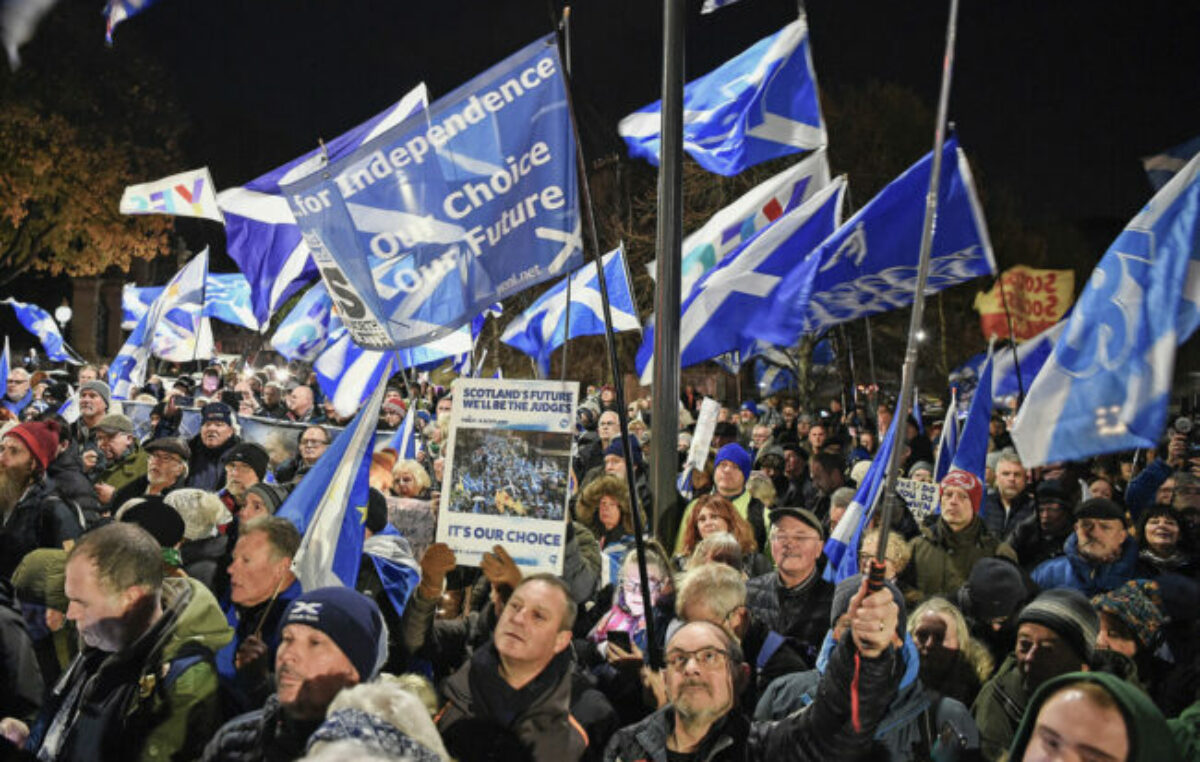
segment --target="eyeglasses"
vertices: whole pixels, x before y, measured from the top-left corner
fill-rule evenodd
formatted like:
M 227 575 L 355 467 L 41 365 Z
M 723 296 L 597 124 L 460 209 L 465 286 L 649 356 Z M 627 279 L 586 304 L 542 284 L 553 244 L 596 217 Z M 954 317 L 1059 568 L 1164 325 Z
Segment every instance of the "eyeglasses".
M 324 440 L 306 439 L 299 442 L 302 447 L 323 447 L 329 444 Z
M 718 669 L 724 665 L 728 657 L 728 652 L 714 647 L 707 647 L 691 651 L 675 650 L 667 654 L 665 661 L 668 668 L 676 672 L 682 673 L 686 668 L 689 661 L 695 659 L 697 665 L 700 669 L 705 671 Z
M 793 543 L 798 544 L 809 542 L 820 542 L 820 537 L 811 535 L 803 535 L 784 533 L 774 533 L 770 536 L 772 541 L 782 544 L 789 544 Z

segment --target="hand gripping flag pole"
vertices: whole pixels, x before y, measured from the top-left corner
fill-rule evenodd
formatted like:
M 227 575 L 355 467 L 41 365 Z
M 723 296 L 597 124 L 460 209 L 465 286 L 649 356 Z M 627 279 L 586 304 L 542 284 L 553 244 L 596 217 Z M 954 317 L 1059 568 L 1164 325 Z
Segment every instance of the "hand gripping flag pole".
M 646 560 L 645 531 L 651 527 L 643 527 L 642 515 L 637 493 L 632 449 L 629 445 L 628 417 L 623 387 L 623 377 L 616 347 L 609 295 L 592 205 L 587 170 L 575 116 L 570 74 L 564 72 L 565 91 L 571 118 L 570 123 L 574 132 L 582 211 L 587 220 L 588 235 L 596 269 L 605 325 L 605 337 L 616 398 L 619 403 L 616 407 L 626 468 L 626 479 L 632 513 L 639 580 L 644 602 L 653 605 Z M 657 669 L 664 664 L 657 644 L 654 617 L 647 610 L 646 623 L 647 656 L 650 666 Z M 664 135 L 664 163 L 672 139 L 679 141 L 676 147 L 681 163 L 682 145 L 682 59 L 678 73 L 678 117 L 673 138 Z M 673 6 L 681 6 L 674 9 L 682 33 L 683 10 L 681 0 L 664 0 L 667 15 L 670 20 Z M 670 258 L 677 268 L 681 239 L 681 227 L 676 238 L 672 257 L 659 250 L 659 262 Z M 674 314 L 678 316 L 678 271 L 675 276 L 676 305 Z M 672 407 L 670 421 L 663 419 L 664 424 L 676 420 L 679 411 Z M 561 27 L 559 33 L 560 53 L 564 42 Z M 682 39 L 679 40 L 679 51 L 682 56 Z M 659 421 L 657 406 L 654 420 Z M 681 175 L 679 175 L 679 190 L 681 194 Z M 677 391 L 672 399 L 679 399 Z M 674 479 L 672 475 L 671 484 L 673 490 Z M 660 279 L 660 291 L 664 284 Z
M 899 398 L 895 417 L 901 427 L 909 415 L 915 381 L 915 374 L 919 344 L 917 337 L 922 327 L 926 286 L 929 274 L 933 235 L 935 229 L 943 147 L 946 129 L 949 94 L 953 67 L 959 0 L 950 0 L 943 65 L 930 178 L 919 253 L 919 263 Z M 872 590 L 881 589 L 884 577 L 886 549 L 893 516 L 900 500 L 895 490 L 898 472 L 903 454 L 903 447 L 897 445 L 891 451 L 886 472 L 884 489 L 879 493 L 883 501 L 876 558 L 872 560 L 869 585 Z

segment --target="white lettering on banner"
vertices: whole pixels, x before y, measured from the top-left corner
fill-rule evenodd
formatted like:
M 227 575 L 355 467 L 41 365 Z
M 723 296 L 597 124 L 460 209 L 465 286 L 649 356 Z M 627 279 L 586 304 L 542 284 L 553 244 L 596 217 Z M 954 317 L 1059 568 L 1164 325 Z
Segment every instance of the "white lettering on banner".
M 424 133 L 412 136 L 402 145 L 391 148 L 386 154 L 381 150 L 374 152 L 370 157 L 333 178 L 344 198 L 348 199 L 411 163 L 423 164 L 431 147 L 435 149 L 445 145 L 450 139 L 486 118 L 485 112 L 495 113 L 545 82 L 555 77 L 557 73 L 554 56 L 547 55 L 499 85 L 496 89 L 470 96 L 461 110 L 447 114 L 440 122 L 431 123 Z M 302 210 L 299 216 L 320 212 L 331 205 L 326 191 L 312 194 L 293 194 L 293 203 Z M 533 150 L 524 157 L 533 160 Z M 509 158 L 510 167 L 516 160 Z
M 551 160 L 550 149 L 544 141 L 535 142 L 530 150 L 518 158 L 507 157 L 508 172 L 495 172 L 486 183 L 464 183 L 460 189 L 449 194 L 443 202 L 443 208 L 446 214 L 455 219 L 462 219 L 492 200 L 498 195 L 504 195 L 517 185 L 521 178 L 528 175 L 534 167 L 545 165 Z M 526 203 L 536 197 L 530 196 Z

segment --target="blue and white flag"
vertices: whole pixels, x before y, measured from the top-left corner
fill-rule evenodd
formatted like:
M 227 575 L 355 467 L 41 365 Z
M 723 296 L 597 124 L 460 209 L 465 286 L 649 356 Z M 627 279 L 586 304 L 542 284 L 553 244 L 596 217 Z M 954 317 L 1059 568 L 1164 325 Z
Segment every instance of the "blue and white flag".
M 289 360 L 311 362 L 317 358 L 326 345 L 332 313 L 332 302 L 323 282 L 318 282 L 307 291 L 278 326 L 270 341 L 272 347 L 281 355 Z
M 826 580 L 837 583 L 860 572 L 859 555 L 862 535 L 869 526 L 886 481 L 887 466 L 895 443 L 898 420 L 894 417 L 881 444 L 843 517 L 825 544 L 824 551 L 828 560 L 823 575 Z
M 570 336 L 564 338 L 567 319 L 567 279 L 562 280 L 546 291 L 505 329 L 500 340 L 533 358 L 542 377 L 549 375 L 551 354 L 564 344 L 565 339 L 605 334 L 605 324 L 598 276 L 594 262 L 582 266 L 570 276 Z M 602 261 L 607 285 L 614 332 L 641 330 L 623 249 L 619 247 L 604 256 Z
M 993 406 L 993 397 L 985 391 L 992 387 L 994 355 L 990 352 L 981 374 L 979 383 L 972 397 L 965 422 L 961 431 L 949 470 L 961 470 L 975 475 L 982 483 L 986 484 L 985 472 L 986 460 L 990 438 L 990 423 Z
M 577 198 L 576 149 L 556 40 L 552 35 L 540 39 L 432 105 L 428 111 L 407 120 L 320 171 L 285 186 L 288 200 L 344 323 L 360 346 L 370 349 L 413 347 L 439 339 L 466 325 L 488 305 L 575 268 L 582 260 L 581 226 Z
M 64 340 L 52 315 L 35 304 L 20 302 L 10 297 L 2 302 L 11 306 L 14 310 L 17 318 L 24 328 L 37 337 L 42 345 L 48 359 L 55 362 L 65 362 L 78 365 L 83 364 L 83 359 Z
M 1061 460 L 1078 460 L 1105 453 L 1154 446 L 1165 426 L 1177 347 L 1189 338 L 1200 323 L 1200 153 L 1159 191 L 1116 239 L 1099 262 L 1045 365 L 1031 386 L 1011 431 L 1023 463 L 1030 467 Z
M 155 4 L 159 0 L 108 0 L 104 12 L 106 19 L 106 41 L 109 45 L 113 45 L 113 35 L 116 28 L 119 24 L 133 16 L 138 14 Z
M 4 339 L 3 351 L 0 355 L 0 389 L 7 389 L 7 383 L 11 366 L 11 358 L 9 340 L 7 334 Z M 7 398 L 2 394 L 0 395 L 7 403 Z
M 139 287 L 128 283 L 123 286 L 122 293 L 122 313 L 121 330 L 132 331 L 153 303 L 164 290 L 165 286 L 155 286 Z
M 689 367 L 727 352 L 740 351 L 744 355 L 763 334 L 762 316 L 770 311 L 780 282 L 799 271 L 798 281 L 809 281 L 818 261 L 808 255 L 839 226 L 846 179 L 840 176 L 803 204 L 767 227 L 747 243 L 729 254 L 699 280 L 683 303 L 680 324 L 680 367 Z M 654 335 L 653 326 L 648 326 L 636 361 L 644 384 L 652 377 Z M 787 347 L 795 342 L 791 341 L 774 343 Z
M 224 213 L 226 223 L 227 251 L 250 283 L 252 311 L 259 323 L 265 325 L 278 307 L 306 284 L 315 281 L 318 273 L 282 190 L 283 186 L 309 174 L 324 165 L 326 156 L 332 162 L 350 154 L 363 145 L 426 107 L 427 101 L 426 89 L 423 82 L 389 108 L 360 125 L 325 144 L 324 149 L 316 149 L 242 186 L 225 190 L 218 194 L 218 203 Z
M 419 439 L 416 429 L 416 404 L 410 404 L 404 419 L 392 438 L 386 446 L 396 451 L 400 460 L 412 460 L 417 458 Z
M 1016 349 L 1017 360 L 1014 362 L 1012 346 L 996 350 L 994 358 L 992 397 L 997 400 L 1027 391 L 1050 355 L 1066 324 L 1065 320 L 1057 323 L 1041 333 L 1019 344 Z M 986 362 L 988 353 L 983 352 L 967 360 L 950 374 L 950 379 L 966 390 L 973 389 Z M 1018 363 L 1020 370 L 1019 380 L 1017 371 Z
M 812 253 L 819 262 L 811 277 L 799 269 L 782 282 L 774 300 L 776 306 L 762 321 L 761 339 L 780 345 L 791 346 L 802 333 L 820 333 L 839 323 L 911 305 L 916 288 L 920 244 L 932 163 L 931 152 L 881 191 Z M 992 249 L 965 156 L 953 135 L 945 142 L 934 237 L 932 244 L 927 295 L 996 271 Z
M 1200 152 L 1200 135 L 1154 156 L 1143 158 L 1142 162 L 1151 184 L 1156 192 L 1161 190 L 1179 170 L 1186 166 L 1189 161 Z
M 797 381 L 795 374 L 791 369 L 768 362 L 761 357 L 755 359 L 754 369 L 756 385 L 758 386 L 760 396 L 768 396 L 796 389 Z
M 376 385 L 371 397 L 344 431 L 340 434 L 278 509 L 277 515 L 290 520 L 304 536 L 291 567 L 305 590 L 331 586 L 355 586 L 362 556 L 369 489 L 369 474 L 375 430 L 385 391 L 385 384 Z M 383 372 L 385 378 L 391 373 L 390 361 Z
M 165 351 L 186 361 L 202 356 L 211 356 L 211 333 L 204 337 L 206 323 L 201 316 L 204 286 L 208 264 L 208 249 L 206 248 L 179 271 L 164 288 L 163 292 L 141 319 L 111 363 L 108 380 L 114 399 L 127 399 L 132 389 L 143 385 L 146 377 L 147 362 L 152 352 L 160 357 L 159 350 Z M 202 354 L 205 339 L 210 342 L 208 355 Z
M 232 325 L 236 325 L 255 331 L 259 331 L 259 322 L 254 314 L 251 303 L 251 292 L 249 282 L 241 272 L 222 274 L 210 274 L 206 283 L 204 307 L 204 315 Z
M 925 428 L 922 415 L 920 399 L 918 390 L 914 386 L 911 411 L 919 433 L 924 434 Z
M 959 423 L 957 389 L 951 389 L 951 398 L 946 410 L 941 434 L 935 456 L 934 481 L 939 484 L 942 479 L 949 471 L 958 447 L 959 437 Z
M 831 181 L 825 148 L 820 148 L 799 162 L 761 183 L 715 214 L 700 228 L 688 235 L 681 247 L 681 294 L 688 295 L 697 280 L 728 254 L 784 214 L 798 207 Z M 653 260 L 646 265 L 652 278 L 656 277 L 656 268 Z
M 712 13 L 720 9 L 739 2 L 739 0 L 705 0 L 700 12 L 703 15 Z
M 73 424 L 80 416 L 79 402 L 77 394 L 75 390 L 70 390 L 67 400 L 63 402 L 57 411 L 57 415 L 63 418 L 69 424 Z
M 683 149 L 705 169 L 723 175 L 734 175 L 751 166 L 767 160 L 824 146 L 827 140 L 810 52 L 807 22 L 802 16 L 776 33 L 760 41 L 711 72 L 685 85 L 683 96 Z M 617 128 L 629 148 L 630 156 L 658 164 L 661 141 L 661 101 L 657 101 L 623 118 Z

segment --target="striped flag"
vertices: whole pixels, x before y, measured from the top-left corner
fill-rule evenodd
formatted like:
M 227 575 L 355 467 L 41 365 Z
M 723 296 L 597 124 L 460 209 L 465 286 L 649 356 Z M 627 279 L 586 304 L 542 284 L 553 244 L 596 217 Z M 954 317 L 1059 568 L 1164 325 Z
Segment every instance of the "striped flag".
M 824 551 L 828 560 L 823 577 L 835 584 L 860 572 L 858 556 L 862 536 L 869 525 L 886 480 L 886 471 L 896 439 L 897 418 L 894 414 L 888 431 L 852 501 L 834 531 L 826 542 Z

